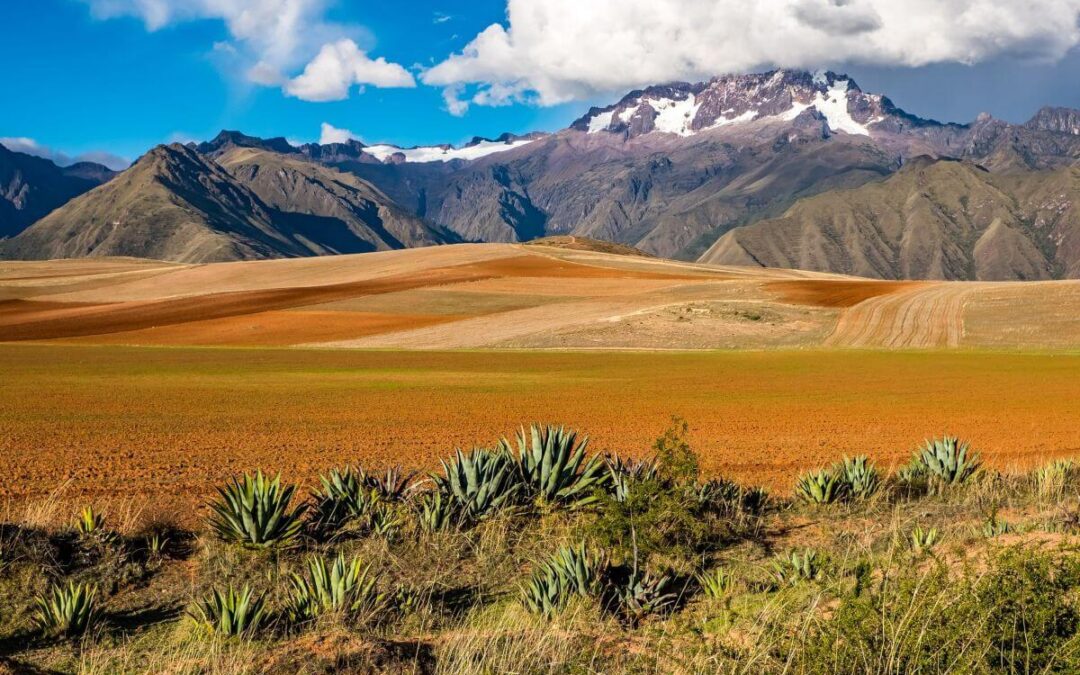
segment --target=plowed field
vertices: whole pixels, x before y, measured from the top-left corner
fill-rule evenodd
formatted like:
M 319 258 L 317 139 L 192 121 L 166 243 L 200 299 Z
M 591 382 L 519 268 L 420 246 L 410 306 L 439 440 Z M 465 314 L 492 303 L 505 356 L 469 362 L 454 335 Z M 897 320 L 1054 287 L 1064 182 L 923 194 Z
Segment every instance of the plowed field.
M 1080 357 L 1067 355 L 945 352 L 876 352 L 820 351 L 664 353 L 432 352 L 205 349 L 0 345 L 0 491 L 6 499 L 40 498 L 68 482 L 65 497 L 73 502 L 151 497 L 154 504 L 187 509 L 227 475 L 260 467 L 306 482 L 328 467 L 357 460 L 374 467 L 397 463 L 429 469 L 455 448 L 484 444 L 530 420 L 564 422 L 592 435 L 594 449 L 642 455 L 674 414 L 688 419 L 706 471 L 786 490 L 798 471 L 852 453 L 867 453 L 886 464 L 903 461 L 921 438 L 947 432 L 967 436 L 994 466 L 1026 465 L 1049 457 L 1080 453 Z

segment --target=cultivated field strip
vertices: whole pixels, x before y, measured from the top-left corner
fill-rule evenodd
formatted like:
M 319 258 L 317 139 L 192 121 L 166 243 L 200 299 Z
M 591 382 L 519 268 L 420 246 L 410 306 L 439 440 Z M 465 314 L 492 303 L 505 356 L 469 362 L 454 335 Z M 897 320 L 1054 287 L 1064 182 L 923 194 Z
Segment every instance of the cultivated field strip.
M 826 346 L 852 347 L 913 348 L 960 347 L 963 336 L 963 313 L 966 300 L 984 284 L 953 282 L 945 283 L 919 284 L 884 295 L 873 297 L 845 310 L 840 316 L 835 330 L 825 341 Z

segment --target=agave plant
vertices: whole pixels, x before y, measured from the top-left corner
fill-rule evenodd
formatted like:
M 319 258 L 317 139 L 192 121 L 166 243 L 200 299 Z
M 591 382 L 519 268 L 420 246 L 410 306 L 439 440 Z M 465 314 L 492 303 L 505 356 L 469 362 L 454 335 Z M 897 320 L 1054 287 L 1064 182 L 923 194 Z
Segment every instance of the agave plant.
M 616 455 L 607 455 L 604 459 L 608 474 L 607 484 L 611 495 L 619 502 L 625 502 L 629 496 L 631 485 L 635 482 L 655 480 L 659 478 L 659 465 L 656 458 L 642 460 L 624 459 Z
M 728 597 L 734 588 L 735 580 L 732 574 L 726 570 L 718 567 L 712 570 L 698 574 L 696 578 L 699 586 L 706 597 L 713 599 L 722 599 Z
M 467 521 L 467 515 L 460 503 L 439 490 L 423 493 L 418 502 L 417 521 L 421 530 L 428 533 L 447 531 L 465 525 Z
M 398 509 L 391 505 L 381 502 L 377 502 L 368 513 L 367 520 L 367 525 L 370 532 L 390 540 L 395 536 L 403 522 Z
M 217 488 L 221 498 L 210 504 L 209 526 L 222 540 L 240 543 L 247 546 L 263 548 L 290 544 L 295 540 L 303 525 L 302 517 L 306 507 L 302 505 L 290 511 L 295 486 L 281 486 L 280 475 L 271 480 L 266 478 L 260 470 L 255 476 L 245 474 L 242 479 L 233 479 L 225 488 Z
M 188 615 L 200 626 L 208 632 L 229 637 L 251 637 L 262 625 L 266 617 L 264 597 L 255 595 L 250 586 L 246 585 L 238 591 L 230 585 L 224 592 L 214 587 L 210 594 L 196 603 L 194 610 L 189 610 Z
M 105 519 L 102 514 L 95 512 L 92 506 L 87 506 L 81 512 L 75 523 L 76 528 L 81 535 L 86 536 L 100 536 L 105 530 Z
M 646 616 L 668 610 L 674 606 L 678 598 L 677 593 L 673 591 L 674 578 L 667 574 L 656 576 L 635 570 L 623 584 L 615 583 L 610 587 L 608 607 L 613 610 L 630 626 L 637 626 Z
M 1005 534 L 1011 533 L 1015 531 L 1015 527 L 1006 521 L 999 519 L 996 514 L 992 514 L 984 523 L 982 530 L 984 537 L 989 538 L 993 538 Z
M 927 440 L 922 448 L 916 452 L 916 458 L 925 468 L 928 476 L 932 477 L 936 483 L 942 486 L 953 486 L 961 484 L 968 480 L 980 466 L 980 460 L 977 453 L 969 453 L 969 444 L 954 437 L 947 436 L 939 440 Z
M 528 582 L 521 589 L 522 602 L 529 611 L 547 617 L 551 617 L 566 606 L 573 596 L 588 596 L 596 592 L 598 585 L 600 563 L 598 558 L 590 554 L 583 543 L 576 547 L 563 547 L 548 559 L 539 564 Z
M 940 535 L 937 528 L 924 529 L 920 526 L 916 526 L 909 535 L 910 546 L 913 552 L 920 554 L 928 552 L 937 545 L 940 539 Z
M 880 474 L 876 467 L 870 462 L 866 455 L 852 457 L 846 457 L 835 465 L 833 471 L 844 484 L 846 494 L 855 499 L 866 499 L 876 493 L 880 486 L 881 480 Z
M 352 614 L 377 608 L 383 602 L 383 596 L 376 591 L 378 576 L 370 572 L 370 565 L 364 565 L 358 557 L 347 563 L 344 556 L 340 554 L 330 563 L 321 557 L 312 556 L 307 560 L 307 575 L 292 574 L 289 579 L 290 594 L 285 604 L 286 614 L 292 622 L 300 622 L 314 619 L 324 614 L 338 612 Z
M 822 505 L 836 502 L 847 496 L 847 486 L 840 477 L 830 470 L 823 469 L 806 473 L 798 477 L 795 489 L 797 496 L 806 503 Z
M 587 436 L 578 443 L 576 432 L 562 427 L 532 425 L 527 435 L 523 427 L 516 436 L 517 450 L 517 467 L 526 495 L 541 504 L 562 504 L 574 509 L 594 503 L 597 499 L 595 491 L 607 478 L 602 459 L 597 455 L 585 461 L 585 454 L 588 443 Z M 500 442 L 500 449 L 508 455 L 513 455 L 514 449 L 510 441 L 504 438 Z
M 693 495 L 701 506 L 728 504 L 742 502 L 743 488 L 739 484 L 724 478 L 712 478 L 714 479 L 693 487 Z
M 355 470 L 350 467 L 342 469 L 333 469 L 325 475 L 320 476 L 321 489 L 313 492 L 312 497 L 314 504 L 314 518 L 318 527 L 324 530 L 336 530 L 349 522 L 365 518 L 375 502 L 379 501 L 379 493 L 370 484 L 362 470 Z
M 406 472 L 401 466 L 389 467 L 383 474 L 367 474 L 361 470 L 360 474 L 363 481 L 377 496 L 382 502 L 400 503 L 408 500 L 411 495 L 418 489 L 420 484 L 416 480 L 418 472 Z
M 96 603 L 97 587 L 70 582 L 66 585 L 52 583 L 48 590 L 35 598 L 35 612 L 33 618 L 36 625 L 42 632 L 52 635 L 77 636 L 87 631 L 99 618 Z
M 471 517 L 482 519 L 501 509 L 515 504 L 522 490 L 522 484 L 510 457 L 503 452 L 477 448 L 467 455 L 458 449 L 455 457 L 449 461 L 442 461 L 443 475 L 435 474 L 432 478 L 438 490 L 459 502 Z
M 817 551 L 809 548 L 801 552 L 793 551 L 786 557 L 781 557 L 773 561 L 774 575 L 782 585 L 794 585 L 802 581 L 816 580 L 821 576 L 822 570 Z

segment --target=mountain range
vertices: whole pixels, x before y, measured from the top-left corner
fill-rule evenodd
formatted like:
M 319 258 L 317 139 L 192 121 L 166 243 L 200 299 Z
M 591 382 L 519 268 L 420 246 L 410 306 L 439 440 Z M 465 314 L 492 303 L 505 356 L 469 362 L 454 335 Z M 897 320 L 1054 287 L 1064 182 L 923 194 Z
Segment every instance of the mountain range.
M 850 78 L 833 73 L 780 70 L 759 74 L 718 77 L 703 83 L 672 83 L 634 91 L 608 107 L 593 108 L 561 132 L 474 139 L 464 146 L 404 148 L 358 142 L 293 146 L 283 138 L 263 139 L 226 131 L 207 143 L 158 146 L 117 176 L 100 166 L 58 167 L 47 161 L 0 149 L 0 238 L 0 257 L 39 258 L 122 255 L 191 262 L 336 254 L 470 241 L 513 242 L 566 233 L 629 245 L 659 256 L 716 263 L 804 268 L 882 278 L 1029 279 L 1080 277 L 1080 216 L 1073 204 L 1080 195 L 1080 111 L 1045 107 L 1024 124 L 1011 124 L 984 114 L 969 124 L 942 123 L 907 114 L 882 95 L 863 92 Z

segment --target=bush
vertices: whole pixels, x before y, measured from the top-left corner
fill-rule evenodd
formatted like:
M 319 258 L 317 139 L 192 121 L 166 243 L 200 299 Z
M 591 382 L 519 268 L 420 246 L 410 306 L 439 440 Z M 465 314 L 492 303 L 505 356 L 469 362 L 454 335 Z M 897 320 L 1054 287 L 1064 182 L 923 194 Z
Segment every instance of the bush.
M 302 505 L 293 510 L 289 509 L 295 486 L 281 487 L 280 475 L 269 481 L 260 471 L 254 476 L 245 474 L 242 480 L 234 479 L 226 487 L 217 489 L 221 498 L 210 504 L 211 512 L 208 524 L 220 539 L 258 548 L 281 546 L 293 543 L 303 526 L 302 517 L 306 508 Z
M 96 622 L 98 615 L 96 601 L 97 587 L 70 582 L 66 585 L 53 583 L 45 593 L 37 596 L 35 602 L 34 624 L 43 632 L 50 635 L 61 635 L 72 637 L 83 634 Z

